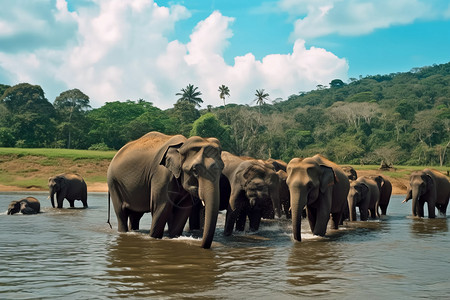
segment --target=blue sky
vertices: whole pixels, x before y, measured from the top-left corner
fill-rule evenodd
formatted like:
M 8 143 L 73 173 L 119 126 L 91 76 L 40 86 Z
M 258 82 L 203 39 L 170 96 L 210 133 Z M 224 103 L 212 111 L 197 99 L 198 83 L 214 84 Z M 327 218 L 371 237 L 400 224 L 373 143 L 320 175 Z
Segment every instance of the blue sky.
M 106 102 L 144 99 L 163 109 L 171 107 L 178 97 L 174 95 L 189 83 L 198 86 L 203 95 L 204 107 L 221 105 L 217 89 L 222 84 L 229 86 L 231 93 L 228 103 L 251 104 L 256 89 L 264 88 L 271 98 L 287 99 L 290 95 L 313 89 L 319 84 L 326 85 L 333 79 L 339 78 L 344 81 L 361 76 L 409 71 L 411 68 L 450 62 L 450 2 L 443 0 L 275 0 L 271 1 L 239 0 L 206 1 L 196 0 L 177 1 L 121 0 L 2 0 L 3 8 L 0 12 L 0 83 L 12 85 L 23 82 L 41 85 L 51 103 L 63 91 L 77 87 L 89 96 L 93 107 L 99 107 Z

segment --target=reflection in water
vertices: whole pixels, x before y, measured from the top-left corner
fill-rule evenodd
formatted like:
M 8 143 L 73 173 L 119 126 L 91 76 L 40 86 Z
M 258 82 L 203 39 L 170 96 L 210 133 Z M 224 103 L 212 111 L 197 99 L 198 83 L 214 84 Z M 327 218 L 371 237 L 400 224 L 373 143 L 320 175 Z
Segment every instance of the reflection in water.
M 220 273 L 217 266 L 214 252 L 200 248 L 198 245 L 192 245 L 182 240 L 157 240 L 138 234 L 120 234 L 115 241 L 109 246 L 107 271 L 109 275 L 110 287 L 116 291 L 116 295 L 121 297 L 156 296 L 160 297 L 169 296 L 179 293 L 186 295 L 192 293 L 197 293 L 208 290 L 213 289 L 216 278 Z
M 448 226 L 446 218 L 431 218 L 433 219 L 425 218 L 413 218 L 411 221 L 411 232 L 415 238 L 422 238 L 427 235 L 432 235 L 440 232 L 444 233 L 448 232 Z
M 336 289 L 336 286 L 340 286 L 339 281 L 343 280 L 340 274 L 343 262 L 341 258 L 342 254 L 339 249 L 334 243 L 324 239 L 323 241 L 316 240 L 316 241 L 303 242 L 294 244 L 292 248 L 286 264 L 289 272 L 287 282 L 291 284 L 296 292 L 296 296 L 300 292 L 303 296 L 312 295 L 325 295 L 331 292 L 331 289 Z

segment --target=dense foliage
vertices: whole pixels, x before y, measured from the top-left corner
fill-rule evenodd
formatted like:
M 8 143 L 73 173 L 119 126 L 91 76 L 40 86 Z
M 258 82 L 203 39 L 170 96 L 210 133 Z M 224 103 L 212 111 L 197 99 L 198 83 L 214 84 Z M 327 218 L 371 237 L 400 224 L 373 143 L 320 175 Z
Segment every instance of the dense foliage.
M 346 83 L 339 79 L 332 80 L 328 87 L 321 85 L 316 90 L 289 96 L 287 100 L 266 104 L 270 96 L 262 90 L 257 90 L 256 99 L 247 99 L 249 104 L 258 101 L 256 106 L 229 104 L 223 106 L 200 111 L 196 108 L 202 101 L 197 87 L 190 85 L 176 96 L 181 96 L 171 109 L 163 111 L 144 100 L 118 102 L 108 102 L 100 108 L 90 109 L 89 97 L 76 89 L 61 93 L 52 104 L 45 98 L 42 87 L 23 83 L 14 86 L 0 85 L 0 147 L 35 147 L 93 149 L 119 149 L 127 142 L 153 130 L 169 134 L 215 136 L 221 140 L 224 148 L 236 154 L 264 158 L 280 158 L 287 161 L 293 157 L 303 157 L 320 153 L 339 163 L 366 164 L 378 164 L 382 161 L 388 164 L 423 165 L 450 165 L 447 153 L 450 145 L 450 63 L 439 65 L 414 69 L 409 72 L 370 76 Z M 222 84 L 217 95 L 225 102 L 225 97 L 230 95 L 229 88 Z

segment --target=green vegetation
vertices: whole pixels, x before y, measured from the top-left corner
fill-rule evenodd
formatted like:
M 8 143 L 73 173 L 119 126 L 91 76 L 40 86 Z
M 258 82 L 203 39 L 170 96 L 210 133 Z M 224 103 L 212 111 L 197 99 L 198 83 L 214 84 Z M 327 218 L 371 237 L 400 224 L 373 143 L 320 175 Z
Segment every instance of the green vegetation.
M 85 159 L 92 159 L 97 160 L 108 159 L 112 159 L 117 151 L 96 151 L 86 150 L 64 149 L 58 149 L 36 148 L 8 148 L 0 147 L 0 156 L 4 155 L 20 157 L 25 156 L 41 156 L 49 158 L 53 160 L 44 160 L 49 165 L 53 165 L 55 162 L 52 158 L 66 158 L 74 160 Z
M 152 130 L 170 134 L 213 136 L 222 141 L 224 149 L 238 155 L 289 160 L 293 157 L 305 157 L 319 153 L 338 163 L 357 165 L 378 165 L 382 162 L 396 166 L 405 165 L 450 166 L 449 152 L 450 140 L 450 63 L 413 69 L 409 72 L 383 75 L 368 76 L 359 80 L 353 79 L 348 84 L 339 79 L 332 80 L 328 87 L 320 84 L 316 90 L 289 96 L 286 100 L 278 99 L 269 105 L 269 95 L 262 89 L 256 91 L 255 99 L 233 99 L 237 102 L 252 103 L 257 102 L 255 106 L 231 104 L 226 104 L 225 99 L 233 92 L 225 85 L 219 86 L 219 96 L 224 102 L 223 106 L 200 110 L 196 108 L 202 103 L 201 92 L 191 83 L 173 98 L 178 100 L 172 108 L 163 111 L 144 100 L 107 102 L 103 107 L 90 109 L 88 96 L 76 89 L 61 93 L 52 104 L 44 97 L 44 92 L 39 86 L 23 83 L 13 86 L 0 85 L 0 147 L 24 148 L 22 152 L 18 151 L 15 155 L 26 155 L 34 150 L 44 152 L 48 155 L 65 155 L 75 160 L 85 155 L 95 159 L 90 152 L 64 152 L 58 148 L 97 149 L 99 158 L 112 157 L 115 152 L 106 150 L 117 150 L 129 141 L 135 139 Z M 43 150 L 33 148 L 53 148 Z

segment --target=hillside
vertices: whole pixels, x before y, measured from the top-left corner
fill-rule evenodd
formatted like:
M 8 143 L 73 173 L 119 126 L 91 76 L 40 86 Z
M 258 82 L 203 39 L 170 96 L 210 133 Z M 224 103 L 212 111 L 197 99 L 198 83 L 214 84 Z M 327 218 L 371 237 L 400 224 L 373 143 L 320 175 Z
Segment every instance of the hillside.
M 163 111 L 144 99 L 108 102 L 99 108 L 91 109 L 87 95 L 78 90 L 71 90 L 75 103 L 74 109 L 68 109 L 71 98 L 61 97 L 51 103 L 40 86 L 24 83 L 13 86 L 0 85 L 0 147 L 35 148 L 61 148 L 103 150 L 118 150 L 126 143 L 154 130 L 167 134 L 200 135 L 206 137 L 216 136 L 221 142 L 223 149 L 238 155 L 265 158 L 281 159 L 287 161 L 294 157 L 306 157 L 319 153 L 340 164 L 364 165 L 378 165 L 383 161 L 389 164 L 404 165 L 450 166 L 448 157 L 450 142 L 450 63 L 420 67 L 407 72 L 368 76 L 344 82 L 340 79 L 334 79 L 327 85 L 318 85 L 315 90 L 289 95 L 284 99 L 271 99 L 270 95 L 263 94 L 264 98 L 254 105 L 256 99 L 233 99 L 233 89 L 229 90 L 230 96 L 225 99 L 226 105 L 199 110 L 196 105 L 187 101 L 178 101 L 169 109 Z

